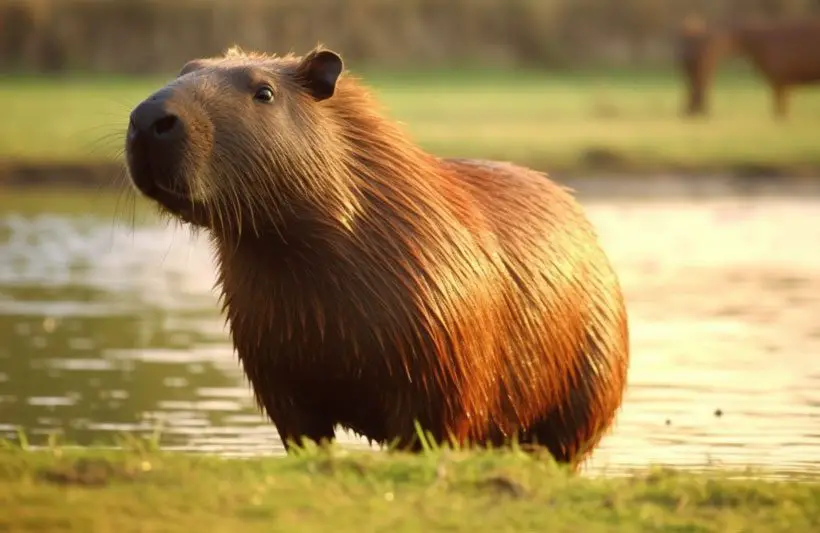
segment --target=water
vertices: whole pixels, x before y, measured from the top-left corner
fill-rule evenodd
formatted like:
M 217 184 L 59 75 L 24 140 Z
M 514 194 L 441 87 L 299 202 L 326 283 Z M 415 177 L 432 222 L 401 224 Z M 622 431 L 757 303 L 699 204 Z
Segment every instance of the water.
M 628 300 L 633 358 L 627 395 L 617 423 L 588 466 L 591 470 L 615 472 L 652 463 L 681 467 L 754 466 L 782 473 L 820 472 L 820 199 L 819 193 L 638 198 L 630 195 L 581 195 L 620 274 Z M 274 427 L 260 414 L 230 346 L 213 287 L 214 273 L 207 242 L 178 227 L 164 225 L 141 211 L 137 222 L 115 217 L 114 202 L 97 194 L 54 196 L 6 192 L 0 203 L 0 428 L 0 436 L 14 438 L 20 425 L 34 442 L 43 442 L 49 433 L 61 432 L 65 440 L 81 444 L 109 443 L 118 432 L 162 430 L 162 444 L 168 448 L 236 454 L 282 453 Z M 362 442 L 343 434 L 346 445 L 365 446 Z

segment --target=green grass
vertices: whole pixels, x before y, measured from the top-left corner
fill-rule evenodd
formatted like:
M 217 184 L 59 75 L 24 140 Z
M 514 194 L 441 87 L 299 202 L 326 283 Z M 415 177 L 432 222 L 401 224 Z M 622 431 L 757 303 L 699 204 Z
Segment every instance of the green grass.
M 370 531 L 526 531 L 579 532 L 639 531 L 800 533 L 814 531 L 820 523 L 820 482 L 770 481 L 732 476 L 728 473 L 689 473 L 653 469 L 623 477 L 593 477 L 570 474 L 550 461 L 513 450 L 477 452 L 434 450 L 415 456 L 398 453 L 305 449 L 296 456 L 242 459 L 164 452 L 134 440 L 116 449 L 75 449 L 52 446 L 36 451 L 6 443 L 0 449 L 0 531 L 7 532 L 218 532 L 334 531 L 339 533 Z
M 686 120 L 679 115 L 682 92 L 680 80 L 671 72 L 602 71 L 576 74 L 541 72 L 502 73 L 473 70 L 454 73 L 365 73 L 365 80 L 377 89 L 391 116 L 404 122 L 417 142 L 438 154 L 490 157 L 515 160 L 548 170 L 583 171 L 592 168 L 614 168 L 629 171 L 703 171 L 764 168 L 793 172 L 820 169 L 820 146 L 816 140 L 820 118 L 820 87 L 795 90 L 791 116 L 786 123 L 779 123 L 772 118 L 768 89 L 753 74 L 743 69 L 722 72 L 713 95 L 713 116 L 700 120 Z M 164 78 L 132 80 L 96 77 L 59 80 L 6 78 L 0 81 L 0 99 L 4 104 L 4 116 L 0 124 L 0 162 L 91 162 L 116 156 L 122 145 L 122 136 L 130 108 L 165 82 Z

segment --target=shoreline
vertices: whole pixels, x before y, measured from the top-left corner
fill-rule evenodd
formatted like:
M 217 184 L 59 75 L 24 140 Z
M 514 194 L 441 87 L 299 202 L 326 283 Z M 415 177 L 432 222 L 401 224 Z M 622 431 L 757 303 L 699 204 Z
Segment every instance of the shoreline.
M 284 458 L 221 458 L 217 456 L 160 451 L 146 441 L 130 440 L 116 449 L 65 449 L 55 445 L 37 452 L 0 441 L 0 502 L 7 511 L 0 514 L 0 530 L 7 531 L 218 531 L 222 532 L 319 531 L 355 532 L 376 530 L 419 531 L 442 528 L 451 531 L 641 531 L 722 531 L 811 532 L 820 519 L 820 479 L 755 479 L 742 470 L 696 473 L 666 468 L 646 468 L 625 476 L 592 478 L 570 473 L 545 457 L 531 456 L 515 450 L 475 451 L 431 450 L 418 455 L 308 448 Z
M 808 166 L 797 168 L 786 165 L 753 168 L 747 165 L 738 165 L 725 168 L 713 168 L 707 165 L 682 168 L 671 165 L 631 165 L 626 168 L 622 165 L 548 165 L 525 161 L 515 161 L 521 164 L 547 172 L 551 177 L 585 195 L 613 197 L 623 195 L 631 197 L 676 196 L 690 196 L 776 194 L 783 191 L 809 195 L 820 194 L 820 167 Z M 60 162 L 7 161 L 0 163 L 0 189 L 21 191 L 34 190 L 119 190 L 124 184 L 125 171 L 123 163 L 118 161 Z

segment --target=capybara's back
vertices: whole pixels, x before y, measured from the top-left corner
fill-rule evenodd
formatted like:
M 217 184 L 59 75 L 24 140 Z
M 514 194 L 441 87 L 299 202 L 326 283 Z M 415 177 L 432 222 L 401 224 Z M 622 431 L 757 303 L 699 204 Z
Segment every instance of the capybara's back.
M 481 303 L 462 302 L 465 308 L 489 306 L 493 310 L 476 313 L 468 330 L 478 332 L 483 342 L 468 359 L 469 393 L 459 396 L 475 403 L 474 411 L 489 413 L 486 422 L 477 416 L 475 424 L 464 423 L 456 436 L 495 442 L 517 434 L 519 442 L 535 442 L 548 447 L 559 461 L 577 461 L 591 451 L 612 423 L 625 387 L 629 350 L 627 316 L 619 282 L 587 217 L 569 193 L 542 174 L 508 163 L 468 160 L 449 160 L 444 167 L 452 169 L 482 215 L 482 226 L 475 234 L 486 232 L 488 273 L 484 280 L 486 296 Z
M 573 197 L 543 174 L 507 163 L 437 158 L 413 144 L 397 125 L 383 116 L 368 92 L 354 79 L 342 75 L 342 59 L 332 51 L 317 48 L 305 57 L 250 55 L 234 50 L 224 57 L 191 61 L 173 82 L 144 101 L 133 111 L 126 145 L 131 178 L 138 189 L 173 216 L 209 231 L 216 251 L 218 278 L 232 339 L 255 394 L 289 449 L 291 441 L 332 439 L 338 424 L 373 440 L 419 450 L 417 425 L 439 442 L 504 445 L 512 440 L 545 445 L 559 461 L 575 463 L 594 447 L 611 424 L 622 400 L 629 357 L 627 319 L 619 283 L 591 226 Z

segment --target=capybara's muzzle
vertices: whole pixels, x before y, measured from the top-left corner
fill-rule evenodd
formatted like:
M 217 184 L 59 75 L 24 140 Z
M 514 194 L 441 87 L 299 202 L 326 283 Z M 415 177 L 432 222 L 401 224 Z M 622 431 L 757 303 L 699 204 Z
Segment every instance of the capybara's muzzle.
M 186 127 L 182 118 L 174 112 L 167 96 L 160 91 L 139 104 L 131 113 L 126 140 L 126 152 L 131 178 L 138 189 L 145 194 L 153 197 L 163 193 L 185 194 L 187 188 L 181 177 L 180 169 L 187 143 Z

